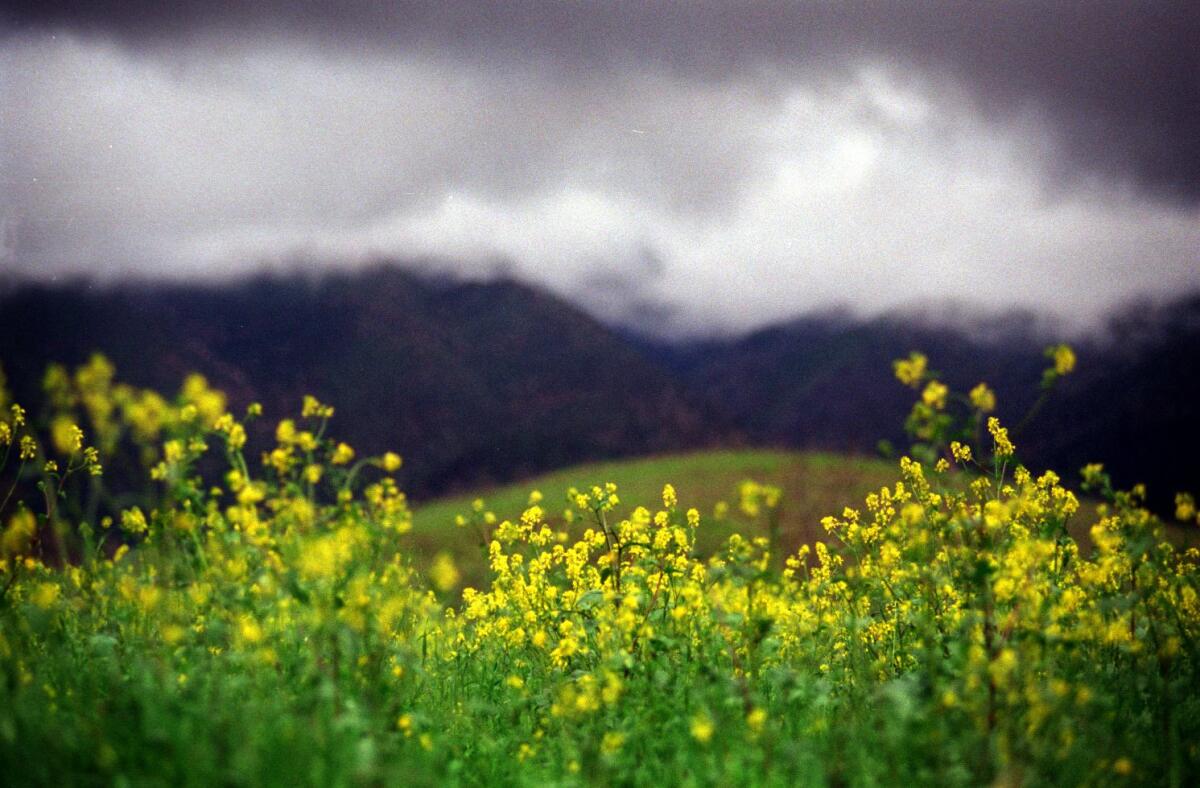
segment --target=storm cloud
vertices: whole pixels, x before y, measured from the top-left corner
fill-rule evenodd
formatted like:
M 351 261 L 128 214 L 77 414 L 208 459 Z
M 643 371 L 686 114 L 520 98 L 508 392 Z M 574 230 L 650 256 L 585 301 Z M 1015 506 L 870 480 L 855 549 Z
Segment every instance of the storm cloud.
M 6 4 L 0 38 L 0 266 L 23 275 L 229 276 L 264 265 L 350 265 L 382 259 L 415 261 L 470 277 L 506 273 L 543 284 L 610 318 L 671 332 L 741 329 L 839 302 L 870 312 L 920 301 L 960 298 L 994 308 L 1019 304 L 1087 320 L 1132 294 L 1162 295 L 1200 284 L 1200 9 L 1189 4 L 1071 3 L 770 4 L 766 3 L 78 3 Z

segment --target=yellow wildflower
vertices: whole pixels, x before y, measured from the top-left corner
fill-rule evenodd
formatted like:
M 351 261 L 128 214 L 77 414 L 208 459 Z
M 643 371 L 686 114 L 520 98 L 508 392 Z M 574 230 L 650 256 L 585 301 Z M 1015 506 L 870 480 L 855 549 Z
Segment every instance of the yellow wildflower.
M 1176 509 L 1175 512 L 1176 519 L 1185 522 L 1190 521 L 1195 517 L 1197 512 L 1194 499 L 1192 495 L 1185 493 L 1178 493 L 1175 498 Z
M 146 517 L 139 507 L 136 506 L 121 513 L 121 528 L 128 533 L 135 535 L 145 533 L 148 529 L 148 523 Z
M 1015 447 L 1009 439 L 1007 429 L 1001 426 L 999 420 L 995 417 L 990 417 L 987 423 L 987 427 L 994 440 L 995 446 L 995 456 L 1000 457 L 1012 456 L 1015 452 Z
M 332 464 L 337 465 L 345 465 L 352 461 L 355 455 L 354 449 L 344 442 L 338 443 L 331 459 Z
M 604 755 L 612 755 L 619 751 L 623 745 L 626 738 L 625 734 L 619 732 L 609 731 L 603 737 L 601 743 L 601 753 Z
M 460 573 L 456 566 L 452 556 L 448 553 L 443 551 L 436 555 L 429 570 L 430 579 L 436 589 L 442 592 L 452 591 L 458 584 L 461 578 Z
M 970 391 L 968 396 L 973 406 L 980 411 L 984 413 L 989 413 L 995 409 L 996 403 L 996 398 L 994 393 L 986 384 L 981 382 Z
M 36 531 L 36 519 L 33 513 L 24 508 L 20 508 L 9 520 L 8 525 L 0 539 L 0 556 L 7 558 L 22 555 L 27 551 Z
M 39 583 L 35 588 L 29 600 L 36 606 L 44 610 L 50 608 L 58 600 L 61 588 L 57 584 L 51 583 Z
M 302 415 L 303 418 L 309 418 L 314 417 L 323 419 L 331 417 L 334 413 L 334 407 L 322 404 L 314 397 L 310 395 L 303 396 Z
M 289 444 L 295 441 L 296 433 L 295 423 L 290 419 L 284 419 L 279 422 L 277 426 L 275 435 L 277 443 L 284 444 Z
M 706 743 L 711 739 L 715 729 L 713 722 L 707 714 L 703 713 L 698 713 L 692 717 L 690 724 L 690 733 L 699 743 Z
M 897 360 L 893 362 L 895 376 L 902 384 L 915 388 L 924 377 L 927 366 L 927 358 L 923 354 L 913 351 L 907 359 Z
M 51 438 L 55 448 L 61 455 L 66 456 L 72 455 L 82 449 L 84 437 L 83 431 L 67 416 L 59 416 L 51 424 Z
M 922 400 L 928 406 L 938 410 L 944 409 L 948 392 L 948 387 L 939 381 L 933 380 L 928 383 L 922 394 Z
M 1064 376 L 1071 373 L 1074 369 L 1076 364 L 1076 357 L 1072 348 L 1068 345 L 1064 344 L 1060 344 L 1050 349 L 1054 364 L 1054 372 L 1059 376 Z
M 241 638 L 245 643 L 253 645 L 262 642 L 264 635 L 262 628 L 254 619 L 247 615 L 243 615 L 240 620 L 238 632 Z

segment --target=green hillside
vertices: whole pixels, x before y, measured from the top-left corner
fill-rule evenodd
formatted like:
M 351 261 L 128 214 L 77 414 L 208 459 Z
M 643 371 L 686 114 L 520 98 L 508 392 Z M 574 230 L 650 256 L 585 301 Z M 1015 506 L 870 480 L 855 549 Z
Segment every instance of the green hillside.
M 423 560 L 443 552 L 450 554 L 463 575 L 462 584 L 469 585 L 482 581 L 485 567 L 481 546 L 475 531 L 455 526 L 456 515 L 471 513 L 473 502 L 480 497 L 498 521 L 517 518 L 528 505 L 531 490 L 543 493 L 542 506 L 556 523 L 561 523 L 567 489 L 611 482 L 617 484 L 622 502 L 615 513 L 623 518 L 637 505 L 654 506 L 660 499 L 663 482 L 675 485 L 681 505 L 698 507 L 703 517 L 697 540 L 701 553 L 718 549 L 732 533 L 765 534 L 763 521 L 753 522 L 738 511 L 738 484 L 747 479 L 780 487 L 783 493 L 780 514 L 781 545 L 790 553 L 802 544 L 828 539 L 819 521 L 825 516 L 840 514 L 846 506 L 860 508 L 866 494 L 899 479 L 896 463 L 874 457 L 752 448 L 748 450 L 716 450 L 577 465 L 519 482 L 430 501 L 415 508 L 411 544 Z M 1084 498 L 1082 509 L 1070 525 L 1071 535 L 1085 547 L 1090 547 L 1089 527 L 1097 521 L 1096 501 Z M 1200 539 L 1194 529 L 1168 524 L 1167 539 L 1179 546 L 1196 546 Z M 728 504 L 728 514 L 721 519 L 713 516 L 719 501 Z
M 468 583 L 482 577 L 481 544 L 471 529 L 455 527 L 456 515 L 470 513 L 474 499 L 482 498 L 499 520 L 516 518 L 527 507 L 530 492 L 536 490 L 545 495 L 541 505 L 561 521 L 566 489 L 610 482 L 617 484 L 622 502 L 616 513 L 622 517 L 638 505 L 652 506 L 660 500 L 663 482 L 675 485 L 682 505 L 698 507 L 703 518 L 698 537 L 701 550 L 712 550 L 736 530 L 746 533 L 746 520 L 737 509 L 737 486 L 746 479 L 781 487 L 783 494 L 780 519 L 782 543 L 789 550 L 824 536 L 819 523 L 823 516 L 839 513 L 847 505 L 858 505 L 867 493 L 897 479 L 895 464 L 880 459 L 823 453 L 758 449 L 754 450 L 719 450 L 577 465 L 516 483 L 434 501 L 415 509 L 412 539 L 417 551 L 428 556 L 444 550 L 453 555 Z M 714 519 L 714 509 L 721 500 L 729 504 L 729 514 L 720 520 Z

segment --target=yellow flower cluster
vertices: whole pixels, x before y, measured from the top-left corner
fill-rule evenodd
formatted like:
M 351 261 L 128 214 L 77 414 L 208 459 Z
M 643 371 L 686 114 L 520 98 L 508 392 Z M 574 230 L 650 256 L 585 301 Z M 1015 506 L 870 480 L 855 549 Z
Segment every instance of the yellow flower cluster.
M 986 414 L 995 410 L 996 404 L 996 398 L 994 392 L 984 383 L 978 383 L 969 393 L 969 399 L 973 407 Z
M 907 359 L 895 361 L 893 365 L 896 378 L 905 385 L 915 389 L 925 377 L 928 361 L 926 355 L 913 351 Z
M 464 721 L 474 712 L 526 726 L 510 754 L 523 765 L 553 756 L 568 764 L 616 763 L 642 744 L 622 724 L 621 709 L 669 688 L 679 675 L 724 696 L 699 697 L 660 722 L 697 750 L 720 747 L 729 733 L 773 746 L 801 735 L 820 738 L 835 720 L 819 710 L 851 695 L 907 709 L 927 697 L 954 725 L 983 735 L 1002 766 L 1043 758 L 1078 762 L 1080 739 L 1073 721 L 1117 697 L 1105 676 L 1131 676 L 1130 687 L 1160 681 L 1137 698 L 1182 691 L 1197 674 L 1194 644 L 1200 641 L 1199 550 L 1174 548 L 1138 492 L 1112 492 L 1100 465 L 1083 469 L 1084 482 L 1107 497 L 1088 533 L 1093 550 L 1075 540 L 1081 503 L 1057 474 L 1009 466 L 1016 449 L 996 416 L 986 420 L 998 467 L 986 468 L 963 437 L 941 445 L 963 469 L 904 456 L 897 480 L 822 522 L 825 538 L 782 556 L 778 532 L 781 489 L 751 481 L 739 488 L 739 510 L 750 519 L 765 514 L 765 533 L 736 533 L 710 555 L 698 551 L 699 510 L 682 508 L 675 486 L 663 486 L 660 506 L 624 508 L 615 483 L 569 490 L 571 517 L 550 516 L 536 492 L 519 518 L 499 520 L 480 499 L 458 521 L 475 529 L 488 561 L 486 582 L 461 590 L 461 602 L 442 607 L 464 580 L 449 552 L 437 553 L 422 576 L 411 567 L 409 502 L 389 474 L 401 467 L 396 453 L 364 459 L 323 432 L 332 409 L 309 397 L 303 402 L 301 421 L 281 420 L 259 467 L 246 463 L 244 423 L 224 410 L 225 398 L 194 376 L 150 431 L 141 411 L 92 405 L 119 435 L 155 434 L 155 496 L 77 534 L 79 543 L 51 549 L 44 541 L 68 527 L 60 512 L 32 508 L 33 496 L 6 516 L 0 547 L 0 653 L 15 693 L 42 691 L 63 678 L 32 655 L 73 653 L 54 638 L 71 636 L 76 648 L 142 653 L 179 688 L 222 674 L 319 689 L 346 729 L 362 723 L 341 692 L 380 689 L 380 709 L 392 736 L 428 752 L 441 747 L 454 725 L 435 725 L 411 706 L 432 695 L 450 720 Z M 109 368 L 92 363 L 79 386 L 55 372 L 51 387 L 64 401 L 113 387 Z M 917 404 L 945 417 L 954 401 L 945 385 L 927 379 Z M 51 443 L 68 456 L 87 455 L 86 434 L 71 421 Z M 923 355 L 897 362 L 897 377 L 916 391 L 928 373 Z M 13 439 L 42 451 L 15 405 L 4 423 Z M 975 428 L 995 403 L 989 389 L 978 387 L 968 396 Z M 215 486 L 198 469 L 223 442 L 225 467 Z M 1180 494 L 1175 513 L 1182 521 L 1196 519 L 1195 499 Z M 549 741 L 582 730 L 591 732 L 586 748 Z M 1095 780 L 1133 767 L 1110 755 Z M 807 702 L 803 729 L 789 720 Z M 488 702 L 471 705 L 473 693 L 492 693 Z
M 1005 457 L 1012 456 L 1015 452 L 1015 447 L 1008 436 L 1008 430 L 1000 425 L 999 419 L 995 417 L 989 417 L 987 424 L 987 428 L 993 439 L 995 448 L 994 450 L 997 457 Z

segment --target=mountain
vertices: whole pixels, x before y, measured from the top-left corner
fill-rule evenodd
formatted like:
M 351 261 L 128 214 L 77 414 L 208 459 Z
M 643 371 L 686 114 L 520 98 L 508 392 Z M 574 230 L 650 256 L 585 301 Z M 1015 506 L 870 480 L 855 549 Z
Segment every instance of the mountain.
M 980 325 L 940 326 L 914 316 L 890 315 L 866 321 L 836 315 L 801 319 L 728 340 L 680 346 L 651 343 L 645 352 L 681 377 L 689 388 L 708 392 L 722 416 L 738 424 L 752 444 L 857 451 L 870 450 L 881 438 L 902 449 L 909 444 L 902 427 L 914 396 L 890 377 L 890 361 L 920 349 L 954 390 L 965 391 L 984 380 L 997 392 L 997 415 L 1010 427 L 1022 461 L 1034 469 L 1053 468 L 1072 477 L 1085 463 L 1102 461 L 1120 486 L 1148 483 L 1152 505 L 1167 512 L 1176 492 L 1200 488 L 1200 293 L 1163 305 L 1131 303 L 1097 331 L 1075 343 L 1079 364 L 1025 420 L 1038 399 L 1041 373 L 1048 364 L 1041 351 L 1057 338 L 1040 328 L 1035 316 L 1018 313 Z
M 872 453 L 882 438 L 906 450 L 902 425 L 914 395 L 891 378 L 890 361 L 920 349 L 959 391 L 985 379 L 998 393 L 1000 417 L 1012 427 L 1023 462 L 1072 474 L 1087 461 L 1105 462 L 1122 485 L 1147 482 L 1155 505 L 1166 510 L 1175 491 L 1200 489 L 1200 427 L 1196 403 L 1200 401 L 1200 294 L 1165 305 L 1133 304 L 1078 344 L 1079 365 L 1039 410 L 1026 430 L 1017 427 L 1037 396 L 1045 345 L 1054 340 L 1031 314 L 1014 313 L 985 323 L 941 325 L 914 314 L 862 319 L 839 313 L 806 316 L 738 338 L 667 342 L 607 326 L 553 295 L 511 280 L 473 283 L 424 276 L 381 265 L 354 273 L 260 277 L 223 284 L 11 285 L 0 293 L 0 359 L 19 397 L 33 402 L 46 362 L 81 363 L 94 349 L 106 352 L 128 382 L 173 392 L 186 372 L 200 370 L 238 406 L 260 400 L 274 419 L 295 412 L 305 392 L 337 405 L 332 431 L 365 453 L 398 450 L 406 457 L 404 484 L 417 497 L 517 478 L 579 462 L 719 445 L 756 445 Z
M 564 302 L 516 282 L 462 283 L 424 278 L 395 268 L 381 267 L 354 274 L 331 274 L 315 278 L 265 277 L 224 285 L 126 285 L 103 288 L 22 286 L 0 299 L 0 358 L 20 399 L 33 402 L 47 362 L 80 363 L 95 349 L 107 354 L 125 381 L 174 392 L 187 371 L 199 370 L 238 407 L 259 400 L 274 419 L 295 413 L 305 392 L 337 406 L 331 432 L 367 454 L 395 449 L 406 455 L 405 484 L 418 497 L 464 485 L 514 478 L 584 460 L 660 452 L 712 443 L 725 434 L 704 403 L 608 329 Z

